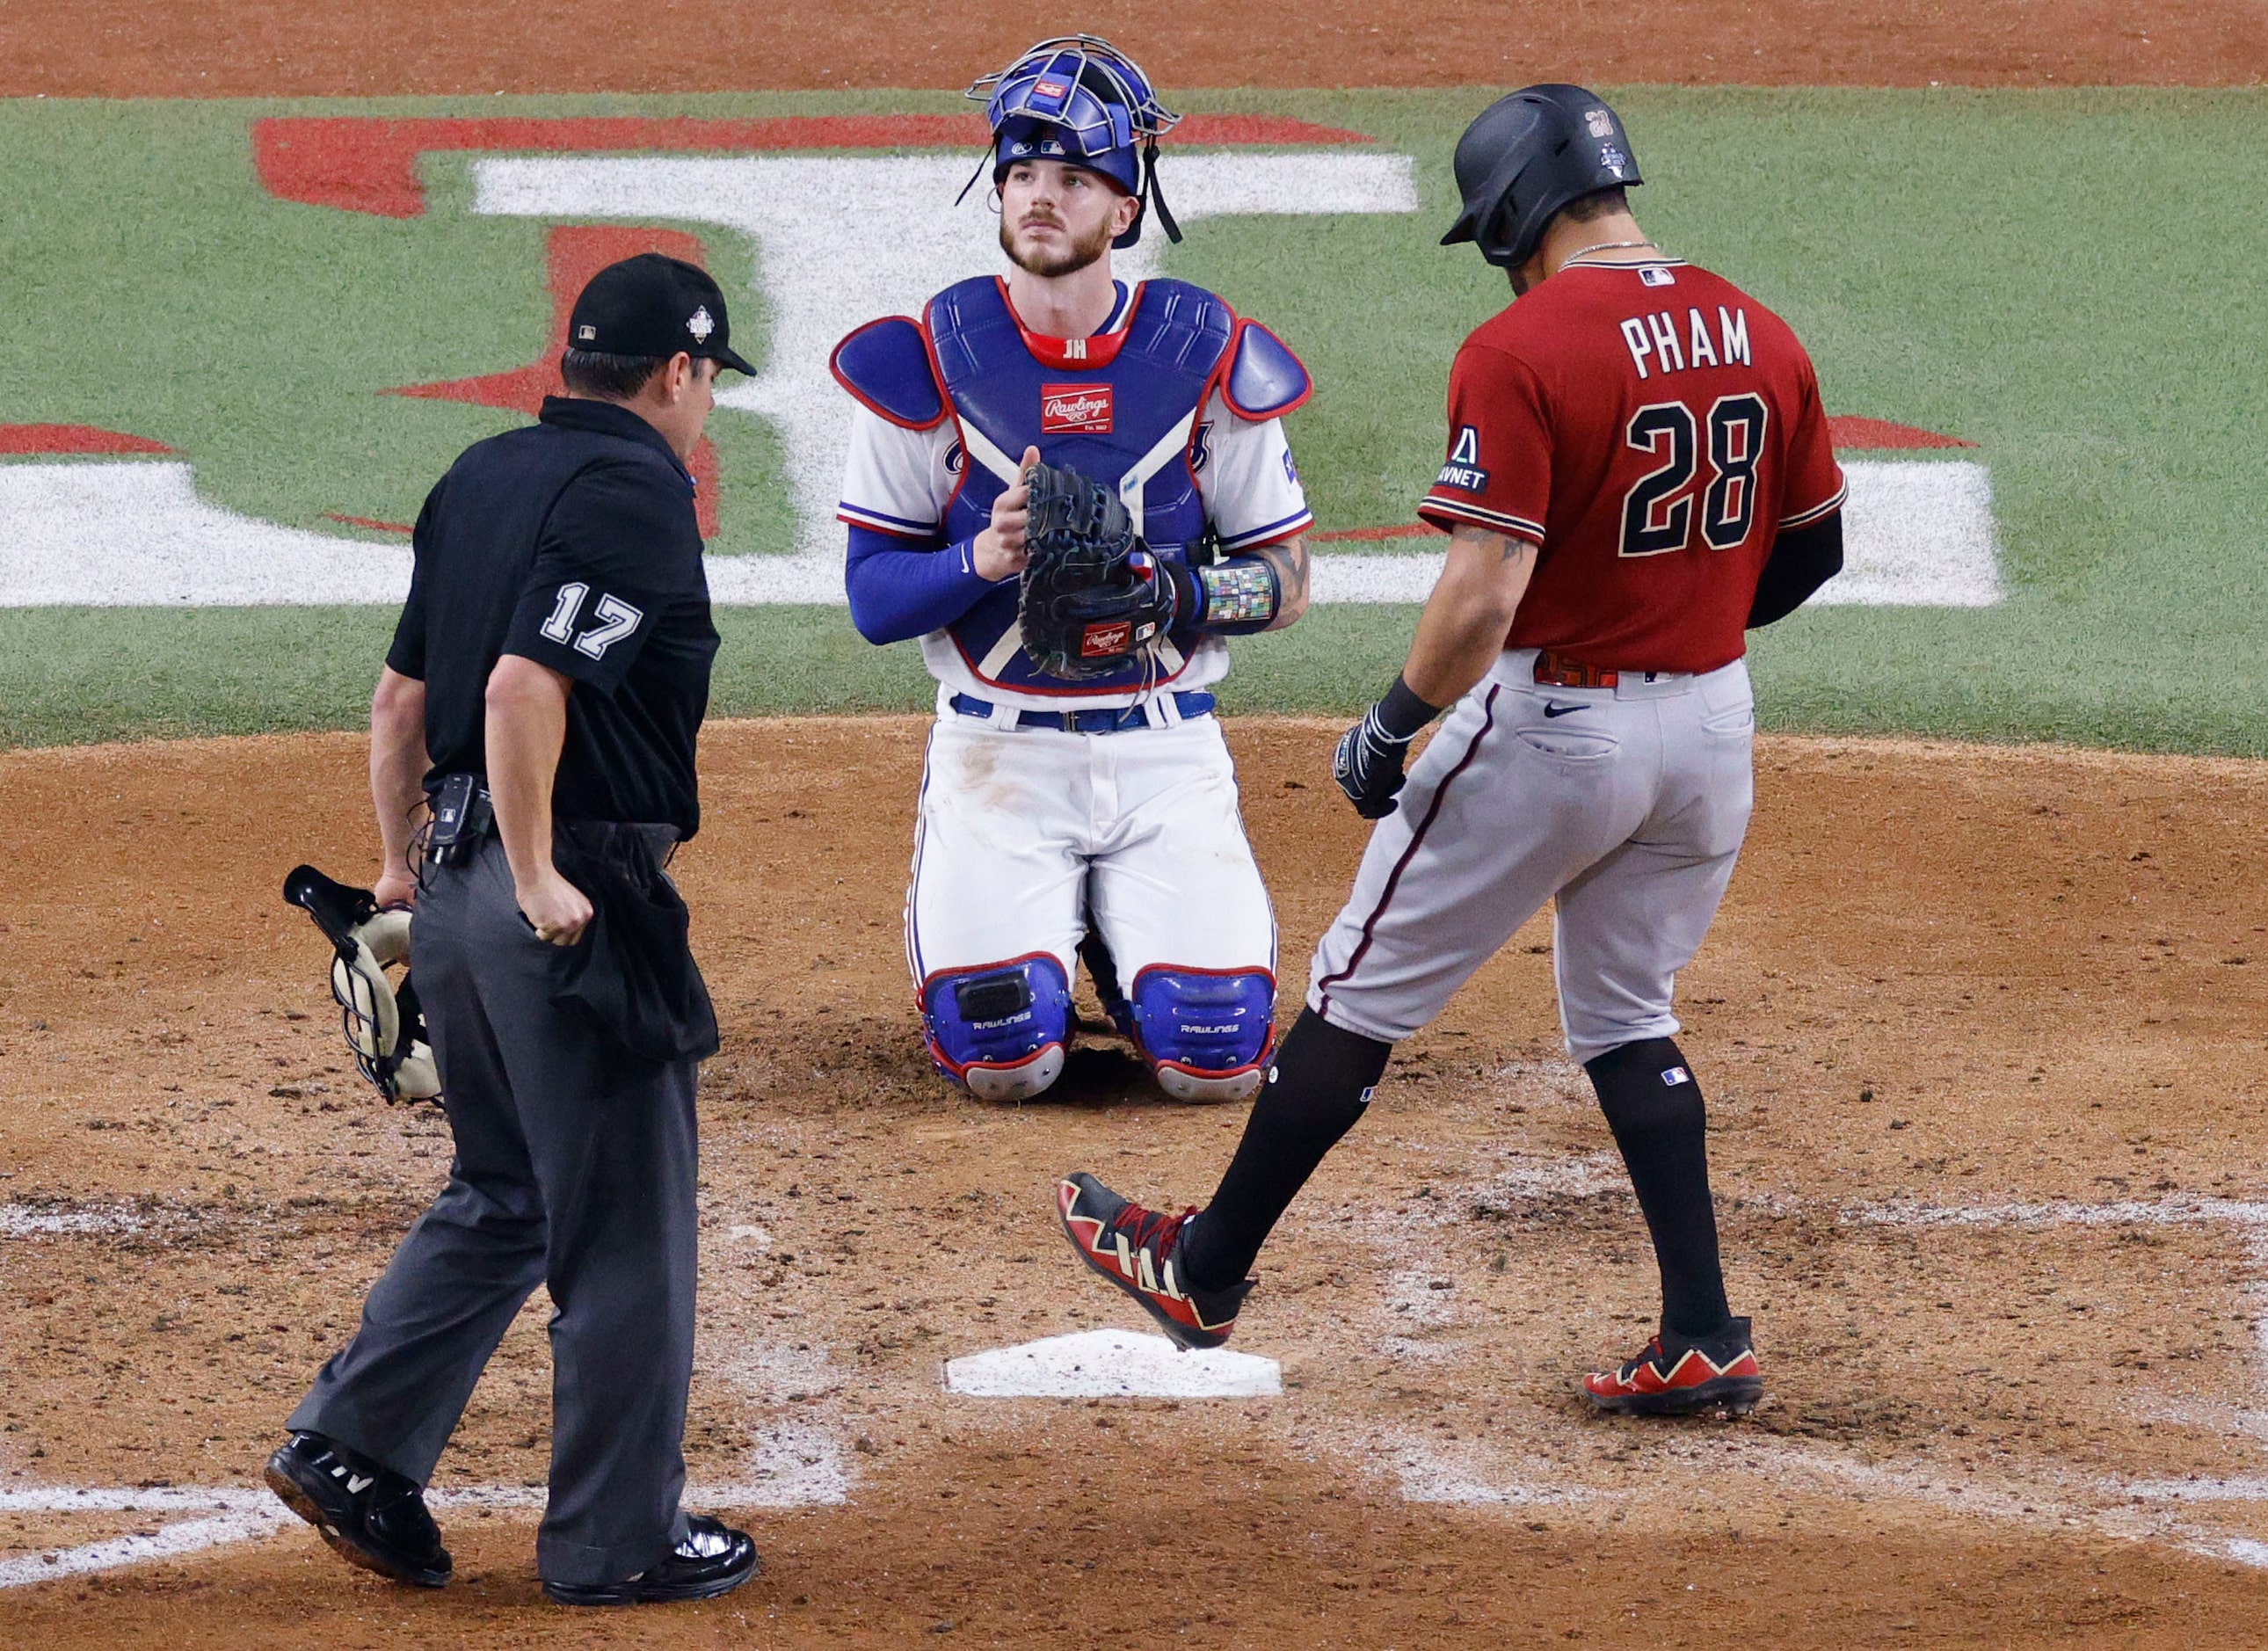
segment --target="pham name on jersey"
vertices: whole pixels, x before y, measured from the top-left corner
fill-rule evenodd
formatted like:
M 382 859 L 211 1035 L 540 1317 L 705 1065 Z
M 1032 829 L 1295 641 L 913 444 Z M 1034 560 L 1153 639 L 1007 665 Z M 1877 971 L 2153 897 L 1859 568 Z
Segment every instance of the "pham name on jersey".
M 1619 327 L 1641 381 L 1658 372 L 1663 373 L 1722 365 L 1752 365 L 1746 310 L 1715 307 L 1718 324 L 1713 338 L 1708 321 L 1698 307 L 1689 307 L 1683 328 L 1672 310 L 1624 320 Z

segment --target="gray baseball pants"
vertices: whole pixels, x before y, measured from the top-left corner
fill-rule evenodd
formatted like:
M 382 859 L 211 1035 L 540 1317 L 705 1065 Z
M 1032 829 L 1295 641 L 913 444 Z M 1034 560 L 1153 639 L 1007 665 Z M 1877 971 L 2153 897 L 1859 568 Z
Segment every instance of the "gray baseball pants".
M 446 1187 L 411 1229 L 367 1298 L 357 1335 L 326 1366 L 287 1425 L 326 1435 L 421 1484 L 427 1481 L 490 1354 L 535 1286 L 549 1288 L 554 1380 L 549 1498 L 538 1537 L 538 1567 L 545 1581 L 573 1585 L 618 1581 L 658 1564 L 682 1534 L 683 1431 L 692 1362 L 696 1264 L 696 1060 L 654 1065 L 620 1054 L 580 1017 L 550 1002 L 556 949 L 537 938 L 519 911 L 503 846 L 490 837 L 468 865 L 428 869 L 414 927 L 414 973 L 441 1074 L 456 1153 Z
M 1412 768 L 1397 811 L 1375 827 L 1348 903 L 1317 947 L 1307 1004 L 1334 1026 L 1385 1042 L 1398 1042 L 1431 1022 L 1459 987 L 1547 901 L 1556 901 L 1555 967 L 1565 1045 L 1579 1064 L 1631 1042 L 1675 1036 L 1680 1026 L 1671 1010 L 1675 977 L 1697 951 L 1731 877 L 1753 805 L 1753 698 L 1743 662 L 1700 675 L 1623 674 L 1616 688 L 1582 689 L 1536 684 L 1534 650 L 1511 650 L 1456 706 Z

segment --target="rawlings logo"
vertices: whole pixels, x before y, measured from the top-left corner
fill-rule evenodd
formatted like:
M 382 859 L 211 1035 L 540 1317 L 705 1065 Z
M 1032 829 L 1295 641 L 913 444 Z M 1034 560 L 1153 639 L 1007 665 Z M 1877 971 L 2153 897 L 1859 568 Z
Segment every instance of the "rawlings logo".
M 1111 433 L 1113 427 L 1114 388 L 1109 385 L 1042 385 L 1041 389 L 1041 424 L 1042 435 L 1077 433 Z
M 1081 636 L 1080 656 L 1086 659 L 1108 657 L 1125 652 L 1132 642 L 1132 627 L 1129 621 L 1116 621 L 1108 623 L 1087 626 Z
M 1035 82 L 1034 92 L 1042 98 L 1061 99 L 1067 95 L 1069 89 L 1068 85 L 1062 82 L 1042 78 Z

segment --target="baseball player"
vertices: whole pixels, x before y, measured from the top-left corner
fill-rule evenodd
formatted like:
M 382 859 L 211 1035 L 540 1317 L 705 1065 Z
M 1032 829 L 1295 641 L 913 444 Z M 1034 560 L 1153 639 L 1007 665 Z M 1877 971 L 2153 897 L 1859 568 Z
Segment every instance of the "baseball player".
M 1057 1080 L 1072 1036 L 1071 977 L 1084 956 L 1105 1008 L 1173 1097 L 1199 1102 L 1247 1098 L 1257 1089 L 1272 1036 L 1275 933 L 1271 907 L 1241 825 L 1234 775 L 1208 692 L 1230 669 L 1224 638 L 1289 626 L 1305 611 L 1310 515 L 1279 420 L 1312 391 L 1305 369 L 1284 343 L 1211 293 L 1178 280 L 1115 281 L 1111 249 L 1135 245 L 1152 210 L 1171 239 L 1180 238 L 1155 182 L 1156 138 L 1179 118 L 1160 107 L 1141 70 L 1104 41 L 1083 35 L 1044 41 L 968 93 L 986 100 L 1006 276 L 983 275 L 946 288 L 915 318 L 882 318 L 849 335 L 831 359 L 836 378 L 858 402 L 840 512 L 849 529 L 848 591 L 853 623 L 876 645 L 917 637 L 939 689 L 919 812 L 905 936 L 930 1052 L 939 1071 L 983 1100 L 1028 1100 Z M 1105 485 L 1123 504 L 1147 549 L 1142 565 L 1174 616 L 1146 641 L 1118 625 L 1089 627 L 1086 651 L 1108 658 L 1073 679 L 1043 670 L 1020 633 L 1019 574 L 1027 565 L 1027 474 L 1043 460 Z
M 1636 1356 L 1585 1380 L 1588 1397 L 1603 1410 L 1674 1412 L 1753 1406 L 1763 1388 L 1747 1319 L 1733 1316 L 1724 1287 L 1706 1166 L 1703 1092 L 1675 1037 L 1674 977 L 1696 952 L 1727 887 L 1751 809 L 1753 713 L 1742 632 L 1784 617 L 1840 568 L 1843 491 L 1811 364 L 1789 327 L 1752 297 L 1646 240 L 1624 195 L 1640 180 L 1622 122 L 1581 87 L 1547 84 L 1505 97 L 1470 124 L 1454 157 L 1463 210 L 1443 243 L 1470 241 L 1508 274 L 1517 301 L 1469 336 L 1450 374 L 1448 456 L 1420 512 L 1452 539 L 1402 676 L 1339 744 L 1336 777 L 1362 814 L 1379 819 L 1349 901 L 1316 949 L 1306 1011 L 1283 1041 L 1239 1148 L 1210 1206 L 1179 1216 L 1141 1209 L 1083 1174 L 1060 1183 L 1059 1217 L 1086 1263 L 1134 1297 L 1184 1346 L 1216 1346 L 1230 1333 L 1263 1240 L 1326 1153 L 1362 1115 L 1395 1043 L 1431 1022 L 1457 988 L 1547 900 L 1556 903 L 1554 962 L 1566 1044 L 1588 1073 L 1631 1176 L 1659 1260 L 1663 1301 L 1659 1331 Z M 1403 780 L 1404 753 L 1414 735 L 1452 704 L 1449 719 Z

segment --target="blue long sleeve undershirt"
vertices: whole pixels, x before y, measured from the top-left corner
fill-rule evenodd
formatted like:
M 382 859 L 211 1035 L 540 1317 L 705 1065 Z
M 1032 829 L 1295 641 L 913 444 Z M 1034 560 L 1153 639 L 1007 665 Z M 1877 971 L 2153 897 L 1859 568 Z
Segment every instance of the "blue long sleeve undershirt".
M 974 571 L 968 543 L 923 545 L 855 524 L 850 526 L 845 584 L 854 626 L 869 643 L 885 645 L 923 635 L 956 622 L 996 586 Z

